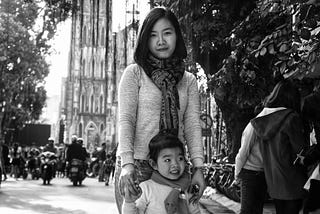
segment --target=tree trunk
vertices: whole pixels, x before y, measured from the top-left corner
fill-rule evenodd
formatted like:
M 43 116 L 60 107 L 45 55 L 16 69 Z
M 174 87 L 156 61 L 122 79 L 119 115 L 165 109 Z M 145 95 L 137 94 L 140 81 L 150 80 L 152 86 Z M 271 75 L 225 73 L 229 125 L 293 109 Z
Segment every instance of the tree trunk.
M 253 110 L 254 109 L 241 109 L 231 105 L 231 104 L 222 101 L 216 98 L 215 99 L 218 106 L 221 110 L 223 119 L 225 123 L 226 127 L 227 143 L 229 151 L 229 159 L 232 163 L 233 162 L 235 161 L 235 157 L 241 145 L 241 139 L 242 133 L 244 129 L 250 120 L 254 117 Z

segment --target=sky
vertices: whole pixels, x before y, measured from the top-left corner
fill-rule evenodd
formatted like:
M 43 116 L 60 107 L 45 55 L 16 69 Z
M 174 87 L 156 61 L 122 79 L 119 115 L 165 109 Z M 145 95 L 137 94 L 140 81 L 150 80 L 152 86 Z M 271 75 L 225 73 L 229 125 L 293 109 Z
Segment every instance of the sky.
M 68 70 L 68 63 L 70 46 L 71 26 L 71 21 L 70 19 L 65 22 L 59 24 L 58 27 L 57 33 L 55 37 L 52 42 L 53 52 L 47 59 L 47 61 L 50 65 L 50 69 L 48 77 L 45 79 L 46 81 L 45 87 L 47 91 L 48 100 L 47 101 L 47 107 L 44 111 L 43 117 L 51 124 L 56 123 L 58 115 L 61 89 L 62 77 L 66 77 Z M 113 31 L 118 31 L 118 28 L 123 29 L 125 22 L 125 9 L 124 5 L 126 0 L 113 0 L 113 12 L 112 21 Z M 148 0 L 140 0 L 140 19 L 143 19 L 149 10 Z M 127 21 L 129 22 L 131 16 L 130 14 Z

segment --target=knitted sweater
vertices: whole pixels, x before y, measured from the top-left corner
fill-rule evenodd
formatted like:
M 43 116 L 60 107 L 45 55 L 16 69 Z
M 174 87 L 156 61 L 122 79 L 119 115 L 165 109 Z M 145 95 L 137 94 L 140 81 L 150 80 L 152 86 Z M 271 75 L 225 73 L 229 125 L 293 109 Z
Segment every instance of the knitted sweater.
M 120 80 L 118 97 L 119 105 L 119 145 L 117 154 L 121 157 L 122 165 L 129 163 L 134 163 L 134 159 L 148 160 L 148 154 L 149 152 L 148 145 L 152 137 L 156 135 L 159 131 L 159 124 L 161 107 L 162 93 L 146 74 L 141 67 L 136 64 L 132 64 L 126 68 Z M 177 85 L 179 96 L 180 107 L 179 112 L 179 139 L 183 142 L 187 144 L 191 160 L 194 166 L 203 166 L 203 148 L 201 135 L 200 118 L 200 107 L 199 96 L 196 79 L 191 73 L 185 72 L 183 77 Z

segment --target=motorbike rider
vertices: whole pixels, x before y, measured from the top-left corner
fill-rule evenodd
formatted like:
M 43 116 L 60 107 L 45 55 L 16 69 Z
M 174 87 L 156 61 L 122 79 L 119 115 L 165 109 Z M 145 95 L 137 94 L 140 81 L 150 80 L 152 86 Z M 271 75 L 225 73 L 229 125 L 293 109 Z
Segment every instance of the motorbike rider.
M 71 143 L 68 147 L 66 151 L 66 161 L 67 173 L 68 173 L 70 169 L 70 164 L 73 158 L 74 159 L 78 159 L 83 161 L 84 163 L 86 160 L 86 158 L 87 154 L 85 153 L 84 152 L 82 145 L 81 145 L 76 141 L 78 140 L 77 136 L 73 135 L 71 138 Z
M 77 141 L 77 143 L 81 146 L 83 155 L 86 157 L 85 160 L 85 171 L 86 171 L 88 167 L 88 163 L 87 165 L 90 156 L 86 149 L 83 145 L 83 138 L 78 138 Z
M 50 152 L 54 153 L 55 156 L 57 156 L 58 149 L 57 148 L 54 144 L 54 140 L 51 136 L 49 139 L 48 137 L 48 142 L 45 146 L 43 150 L 43 152 Z M 54 161 L 52 166 L 53 166 L 53 176 L 54 178 L 56 174 L 56 170 L 57 166 L 56 161 Z

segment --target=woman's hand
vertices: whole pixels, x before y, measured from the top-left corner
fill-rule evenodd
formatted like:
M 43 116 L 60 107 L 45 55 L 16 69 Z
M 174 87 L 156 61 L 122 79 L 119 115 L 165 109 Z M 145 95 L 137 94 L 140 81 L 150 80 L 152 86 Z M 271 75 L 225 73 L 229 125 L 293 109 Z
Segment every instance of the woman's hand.
M 136 195 L 131 194 L 128 189 L 128 187 L 125 187 L 125 192 L 124 199 L 126 203 L 132 203 L 134 202 L 141 196 L 142 192 L 141 188 L 138 185 L 138 192 L 140 192 Z
M 201 198 L 206 187 L 206 186 L 202 170 L 199 168 L 197 168 L 193 174 L 191 182 L 191 186 L 198 186 L 199 191 L 197 193 L 193 193 L 192 197 L 190 199 L 190 203 L 195 203 L 193 204 L 199 203 L 200 198 Z
M 133 164 L 128 164 L 124 166 L 123 166 L 121 170 L 121 173 L 119 179 L 119 186 L 120 194 L 123 196 L 130 194 L 128 195 L 136 196 L 140 194 L 141 194 L 140 188 L 139 187 L 139 183 L 137 179 L 136 172 Z

